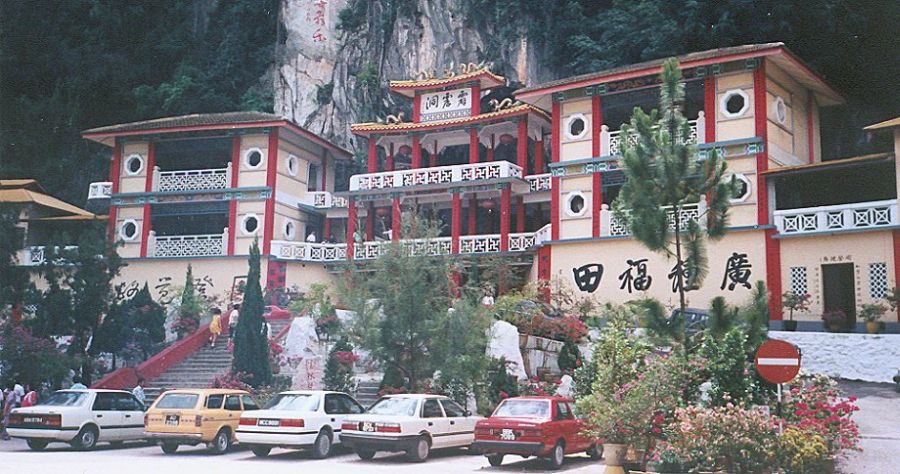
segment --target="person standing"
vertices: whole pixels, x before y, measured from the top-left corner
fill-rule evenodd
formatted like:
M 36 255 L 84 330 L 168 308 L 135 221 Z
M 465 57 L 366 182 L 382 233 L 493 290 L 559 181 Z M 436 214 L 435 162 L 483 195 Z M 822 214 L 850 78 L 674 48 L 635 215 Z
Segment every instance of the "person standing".
M 0 429 L 0 439 L 5 440 L 9 440 L 11 439 L 7 431 L 7 428 L 9 424 L 10 413 L 13 408 L 15 408 L 16 400 L 16 394 L 13 386 L 10 386 L 7 390 L 4 397 L 2 425 L 2 429 Z
M 231 312 L 228 319 L 229 333 L 229 339 L 233 339 L 235 330 L 239 319 L 239 314 L 240 304 L 234 304 Z
M 29 384 L 25 384 L 25 394 L 21 402 L 21 407 L 29 407 L 37 405 L 38 399 L 37 393 Z
M 209 326 L 209 330 L 211 334 L 209 339 L 210 347 L 215 347 L 215 343 L 217 339 L 222 332 L 222 320 L 221 311 L 217 308 L 213 308 L 212 311 L 213 316 Z
M 143 386 L 144 385 L 144 381 L 143 377 L 138 377 L 136 386 L 132 389 L 132 393 L 135 398 L 143 405 L 145 406 L 146 398 Z
M 79 375 L 75 375 L 73 378 L 73 384 L 70 388 L 70 390 L 81 389 L 87 389 L 87 386 L 82 383 L 83 381 L 82 377 Z

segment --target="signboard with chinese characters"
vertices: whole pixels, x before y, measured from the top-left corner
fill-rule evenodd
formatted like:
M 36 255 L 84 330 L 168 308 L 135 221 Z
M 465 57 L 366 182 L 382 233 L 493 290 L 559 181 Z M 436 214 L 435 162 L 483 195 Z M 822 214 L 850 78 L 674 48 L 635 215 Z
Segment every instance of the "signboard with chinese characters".
M 419 97 L 421 101 L 420 108 L 420 122 L 426 122 L 444 120 L 462 117 L 467 117 L 471 115 L 472 93 L 472 88 L 463 88 L 438 92 L 424 94 Z

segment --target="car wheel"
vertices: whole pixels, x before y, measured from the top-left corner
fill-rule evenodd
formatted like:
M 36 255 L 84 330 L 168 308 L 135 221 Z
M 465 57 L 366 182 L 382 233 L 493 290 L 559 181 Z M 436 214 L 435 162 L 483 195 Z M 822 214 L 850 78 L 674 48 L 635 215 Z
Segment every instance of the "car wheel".
M 258 457 L 264 457 L 268 456 L 272 448 L 268 446 L 254 446 L 250 448 L 254 455 Z
M 550 464 L 553 469 L 557 469 L 561 467 L 564 461 L 565 453 L 564 445 L 562 442 L 558 442 L 554 447 L 550 454 L 548 460 Z
M 493 455 L 488 455 L 486 456 L 488 461 L 491 466 L 496 467 L 501 465 L 505 456 L 502 454 L 491 454 Z
M 358 457 L 363 460 L 370 460 L 374 457 L 376 453 L 374 450 L 364 449 L 356 449 L 355 452 Z
M 75 449 L 82 450 L 88 450 L 92 449 L 96 446 L 98 434 L 97 429 L 91 426 L 83 427 L 72 441 L 72 445 Z
M 178 444 L 170 443 L 163 443 L 159 446 L 161 446 L 161 450 L 166 454 L 172 454 L 176 452 L 179 446 Z
M 47 446 L 49 442 L 37 439 L 28 439 L 27 444 L 30 449 L 34 451 L 43 451 Z
M 230 434 L 227 429 L 224 428 L 219 430 L 215 437 L 210 445 L 209 449 L 212 453 L 217 454 L 222 454 L 226 453 L 229 449 L 231 445 L 231 441 Z
M 313 458 L 318 459 L 323 459 L 327 457 L 331 451 L 332 443 L 331 436 L 325 431 L 319 433 L 314 443 L 312 453 Z
M 602 445 L 594 444 L 585 452 L 591 459 L 596 461 L 601 459 L 603 450 Z
M 416 442 L 413 448 L 406 452 L 408 460 L 415 462 L 423 462 L 427 460 L 430 452 L 430 444 L 428 438 L 422 435 Z

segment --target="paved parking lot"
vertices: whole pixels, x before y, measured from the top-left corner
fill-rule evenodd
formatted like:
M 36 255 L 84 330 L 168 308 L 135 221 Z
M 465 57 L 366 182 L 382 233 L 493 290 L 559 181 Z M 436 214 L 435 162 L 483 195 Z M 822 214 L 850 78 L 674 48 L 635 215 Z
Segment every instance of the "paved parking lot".
M 525 472 L 530 473 L 551 472 L 542 460 L 507 457 L 502 467 L 491 468 L 483 456 L 467 454 L 465 450 L 436 451 L 425 464 L 408 463 L 402 454 L 380 454 L 372 461 L 362 461 L 353 453 L 339 450 L 326 460 L 314 460 L 305 452 L 276 449 L 268 458 L 257 458 L 250 451 L 238 449 L 222 456 L 209 455 L 200 447 L 182 447 L 174 455 L 164 455 L 158 447 L 144 444 L 129 444 L 120 448 L 113 448 L 103 443 L 91 452 L 76 452 L 64 444 L 52 444 L 43 452 L 31 452 L 22 440 L 0 441 L 1 464 L 11 472 L 26 472 L 30 474 L 54 474 L 64 472 L 68 474 L 89 473 L 93 474 L 118 473 L 136 474 L 187 473 L 192 469 L 203 472 L 246 474 L 250 472 L 263 472 L 267 474 L 309 472 L 315 473 L 356 474 L 363 472 L 400 474 L 405 472 L 419 474 L 425 471 L 437 473 L 466 473 L 477 472 L 490 473 Z M 591 460 L 583 455 L 572 455 L 559 472 L 574 473 L 602 473 L 602 464 Z

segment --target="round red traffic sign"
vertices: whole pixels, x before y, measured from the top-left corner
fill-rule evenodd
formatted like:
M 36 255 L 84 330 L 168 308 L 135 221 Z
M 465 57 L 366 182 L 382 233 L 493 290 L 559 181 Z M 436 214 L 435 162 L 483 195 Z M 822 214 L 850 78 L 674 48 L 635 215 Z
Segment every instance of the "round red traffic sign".
M 794 345 L 782 340 L 768 340 L 761 345 L 756 353 L 755 364 L 757 371 L 761 377 L 771 383 L 777 384 L 786 383 L 794 379 L 798 373 L 800 368 L 801 355 L 799 349 Z

